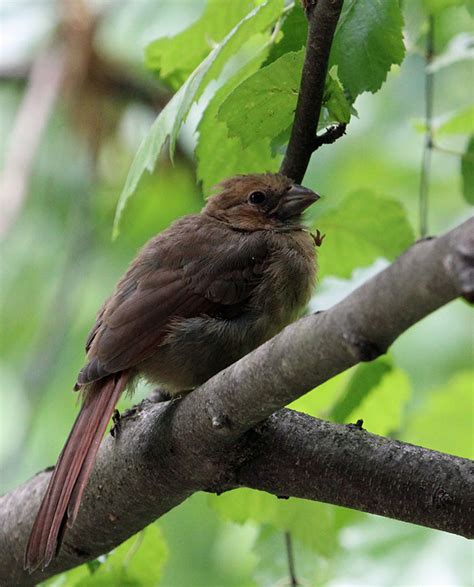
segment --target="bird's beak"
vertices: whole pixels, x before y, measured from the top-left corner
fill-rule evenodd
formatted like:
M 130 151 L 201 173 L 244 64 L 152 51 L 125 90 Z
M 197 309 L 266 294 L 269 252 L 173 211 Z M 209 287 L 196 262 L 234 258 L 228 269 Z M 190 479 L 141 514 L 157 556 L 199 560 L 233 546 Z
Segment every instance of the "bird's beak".
M 299 215 L 307 208 L 321 198 L 319 195 L 313 191 L 298 184 L 294 184 L 283 197 L 278 208 L 278 215 L 287 218 Z

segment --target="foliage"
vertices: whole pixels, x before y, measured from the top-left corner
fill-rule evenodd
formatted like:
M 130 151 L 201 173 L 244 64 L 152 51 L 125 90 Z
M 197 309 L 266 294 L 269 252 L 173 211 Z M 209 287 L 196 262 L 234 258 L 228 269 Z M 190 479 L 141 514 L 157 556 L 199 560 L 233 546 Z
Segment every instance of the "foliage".
M 298 410 L 339 423 L 354 423 L 358 420 L 362 420 L 369 431 L 380 435 L 387 435 L 398 429 L 401 425 L 403 412 L 411 394 L 410 383 L 405 372 L 395 367 L 390 359 L 383 358 L 368 364 L 362 364 L 341 375 L 332 379 L 293 403 L 291 407 Z
M 151 587 L 159 585 L 163 567 L 168 555 L 168 550 L 160 529 L 155 525 L 151 525 L 125 542 L 114 550 L 110 554 L 66 574 L 61 575 L 45 582 L 46 586 L 57 587 L 64 585 L 78 587 L 109 586 L 113 585 L 117 587 Z
M 392 260 L 413 242 L 413 232 L 408 221 L 406 213 L 400 203 L 392 199 L 376 195 L 367 189 L 351 194 L 343 200 L 337 208 L 329 211 L 318 218 L 317 225 L 321 232 L 329 235 L 324 242 L 324 247 L 319 260 L 319 276 L 334 275 L 348 278 L 355 267 L 363 267 L 369 265 L 380 256 Z
M 217 113 L 221 105 L 239 84 L 252 73 L 257 70 L 265 59 L 269 49 L 267 42 L 227 82 L 222 85 L 212 98 L 203 115 L 197 129 L 199 136 L 196 148 L 197 165 L 197 173 L 205 191 L 209 193 L 213 185 L 227 177 L 240 173 L 258 172 L 262 170 L 274 171 L 278 170 L 278 159 L 271 153 L 271 144 L 268 138 L 258 137 L 245 149 L 241 148 L 240 137 L 229 137 L 227 125 L 218 118 Z
M 472 390 L 474 373 L 472 370 L 458 373 L 444 385 L 434 390 L 430 396 L 424 409 L 419 411 L 412 416 L 403 433 L 403 439 L 414 444 L 427 447 L 472 459 L 474 458 L 472 414 L 474 406 L 474 401 Z
M 241 83 L 221 105 L 218 114 L 218 119 L 226 124 L 230 137 L 239 137 L 243 148 L 246 148 L 259 138 L 276 138 L 291 125 L 293 113 L 295 109 L 305 50 L 300 51 L 287 53 L 261 69 Z M 327 78 L 325 102 L 326 112 L 323 119 L 323 126 L 337 122 L 348 123 L 350 118 L 350 109 L 339 83 L 331 75 Z
M 392 363 L 386 359 L 383 358 L 371 363 L 363 363 L 356 367 L 342 394 L 337 399 L 332 406 L 328 415 L 331 420 L 335 422 L 342 423 L 347 422 L 350 417 L 368 395 L 372 393 L 381 382 L 387 374 L 393 371 Z
M 386 0 L 382 3 L 378 0 L 351 0 L 346 3 L 334 40 L 332 51 L 332 63 L 337 64 L 340 80 L 353 99 L 359 94 L 365 91 L 375 92 L 380 89 L 392 64 L 400 64 L 404 58 L 405 52 L 402 35 L 403 19 L 398 0 Z
M 240 489 L 217 496 L 211 496 L 210 504 L 221 516 L 225 520 L 241 523 L 251 521 L 261 524 L 269 524 L 273 529 L 291 531 L 292 535 L 309 548 L 325 556 L 330 556 L 337 547 L 337 530 L 332 508 L 325 504 L 295 499 L 280 499 L 267 493 L 248 489 Z
M 145 54 L 145 62 L 148 68 L 156 72 L 160 79 L 167 82 L 173 89 L 177 89 L 184 83 L 186 79 L 207 55 L 212 48 L 213 44 L 220 42 L 234 26 L 238 24 L 254 7 L 252 0 L 235 0 L 225 3 L 220 0 L 209 0 L 200 19 L 188 28 L 171 38 L 159 38 L 148 45 Z
M 137 152 L 119 201 L 114 227 L 114 235 L 118 235 L 118 224 L 128 198 L 133 194 L 144 171 L 152 170 L 166 140 L 170 140 L 170 153 L 172 157 L 179 131 L 193 103 L 198 100 L 207 84 L 218 76 L 227 60 L 232 60 L 246 41 L 254 35 L 267 31 L 283 16 L 283 2 L 278 0 L 266 0 L 241 20 L 195 69 L 159 115 Z M 332 63 L 337 67 L 344 89 L 354 98 L 365 90 L 375 91 L 380 88 L 392 63 L 400 63 L 405 52 L 401 36 L 402 19 L 396 0 L 386 0 L 381 11 L 369 0 L 363 2 L 349 4 L 343 15 L 335 37 Z M 251 144 L 259 128 L 258 138 L 277 137 L 290 126 L 294 110 L 302 64 L 303 53 L 284 52 L 275 62 L 254 73 L 249 80 L 242 80 L 227 98 L 219 111 L 218 118 L 226 122 L 230 136 L 239 136 L 243 149 Z M 346 122 L 349 118 L 349 108 L 342 94 L 342 89 L 331 73 L 324 103 L 327 113 L 324 124 L 335 121 Z M 188 43 L 202 43 L 202 31 L 206 24 L 213 21 L 217 29 L 220 12 L 209 9 L 200 22 L 184 34 Z M 147 63 L 154 69 L 162 69 L 164 60 L 175 53 L 175 43 L 180 41 L 175 39 L 161 57 L 157 56 L 162 43 L 150 45 Z M 165 67 L 165 79 L 175 72 L 179 75 L 181 71 L 180 62 L 176 60 L 174 70 L 170 64 Z M 224 144 L 220 144 L 220 149 L 230 148 Z M 204 140 L 213 140 L 212 133 Z M 237 60 L 233 60 L 233 65 L 238 68 Z M 348 52 L 353 58 L 347 62 Z M 205 182 L 207 177 L 200 173 Z
M 474 205 L 474 135 L 471 135 L 466 150 L 461 159 L 461 170 L 462 178 L 463 194 L 467 202 Z
M 162 111 L 151 128 L 149 133 L 140 146 L 133 163 L 119 201 L 114 227 L 115 236 L 117 236 L 120 217 L 127 200 L 137 187 L 139 179 L 145 170 L 152 171 L 157 159 L 166 140 L 169 139 L 170 149 L 170 155 L 173 156 L 175 145 L 179 131 L 187 116 L 193 103 L 198 100 L 208 83 L 219 75 L 226 63 L 242 46 L 253 35 L 268 29 L 276 20 L 282 7 L 282 0 L 268 0 L 264 4 L 260 5 L 242 19 L 210 53 L 202 63 L 197 67 Z
M 435 14 L 441 12 L 447 8 L 466 5 L 467 8 L 472 15 L 474 12 L 474 4 L 473 0 L 423 0 L 424 9 L 431 14 Z
M 0 455 L 6 474 L 3 484 L 11 487 L 55 459 L 77 409 L 68 391 L 82 362 L 83 341 L 91 321 L 138 246 L 182 214 L 196 212 L 215 183 L 235 173 L 277 170 L 289 135 L 300 79 L 307 23 L 299 2 L 243 0 L 198 2 L 202 15 L 183 29 L 183 9 L 171 2 L 119 2 L 99 26 L 96 42 L 106 56 L 108 46 L 122 47 L 108 55 L 115 64 L 123 53 L 136 54 L 146 35 L 145 65 L 155 78 L 175 92 L 159 114 L 129 98 L 126 106 L 109 97 L 108 110 L 118 118 L 113 133 L 98 140 L 98 163 L 92 171 L 80 135 L 64 108 L 57 108 L 36 162 L 25 207 L 4 244 L 4 256 L 13 261 L 2 265 L 4 357 L 1 398 L 8 407 L 0 424 L 3 436 Z M 413 242 L 417 218 L 417 200 L 421 146 L 411 121 L 423 112 L 425 34 L 429 15 L 435 19 L 435 57 L 429 67 L 436 81 L 434 128 L 435 159 L 430 178 L 430 231 L 436 234 L 468 215 L 468 203 L 474 204 L 473 102 L 466 89 L 472 61 L 472 35 L 468 31 L 474 3 L 457 0 L 347 0 L 334 42 L 319 129 L 334 121 L 349 121 L 347 137 L 318 151 L 304 181 L 324 196 L 307 219 L 311 228 L 327 234 L 319 254 L 319 284 L 311 307 L 322 308 L 333 304 L 383 262 L 392 260 Z M 282 534 L 289 529 L 294 537 L 298 572 L 312 585 L 396 584 L 402 566 L 406 583 L 430 583 L 431 574 L 421 581 L 418 552 L 425 548 L 433 574 L 441 567 L 447 584 L 468 585 L 466 545 L 454 537 L 443 537 L 446 557 L 436 557 L 435 533 L 319 503 L 279 499 L 245 489 L 220 496 L 197 495 L 103 559 L 50 580 L 48 585 L 174 585 L 194 583 L 193 587 L 273 585 L 283 581 L 287 572 Z M 470 317 L 466 304 L 456 303 L 435 314 L 396 342 L 391 355 L 341 374 L 295 402 L 291 407 L 337 422 L 350 423 L 362 418 L 367 430 L 468 457 L 471 429 Z M 0 114 L 6 131 L 10 131 L 20 99 L 19 86 L 10 83 L 0 91 Z M 179 31 L 175 35 L 152 39 L 162 20 Z M 121 237 L 109 243 L 117 192 L 122 190 L 115 216 L 115 236 L 121 221 Z M 149 79 L 140 62 L 133 63 L 143 82 Z M 173 168 L 163 150 L 167 143 L 175 163 Z M 11 409 L 23 418 L 12 427 Z M 425 133 L 426 121 L 417 127 Z

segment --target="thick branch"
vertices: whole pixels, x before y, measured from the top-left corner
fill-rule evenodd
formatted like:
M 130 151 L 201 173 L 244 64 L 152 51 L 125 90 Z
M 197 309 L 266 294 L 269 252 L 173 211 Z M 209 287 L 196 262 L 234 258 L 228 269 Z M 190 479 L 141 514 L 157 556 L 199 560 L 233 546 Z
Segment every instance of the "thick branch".
M 295 116 L 290 139 L 280 171 L 297 182 L 301 182 L 304 176 L 313 151 L 317 148 L 315 141 L 323 99 L 326 76 L 331 46 L 336 27 L 343 5 L 343 0 L 319 0 L 315 3 L 311 1 L 307 3 L 307 11 L 309 22 L 305 57 Z
M 467 535 L 464 518 L 470 505 L 463 501 L 468 465 L 465 461 L 355 431 L 360 436 L 344 436 L 344 428 L 318 423 L 328 436 L 326 446 L 318 435 L 317 450 L 295 446 L 295 454 L 301 450 L 307 467 L 313 466 L 313 475 L 325 475 L 326 486 L 304 487 L 293 473 L 295 465 L 287 449 L 287 470 L 277 487 L 265 473 L 264 464 L 283 459 L 284 445 L 278 446 L 278 431 L 274 429 L 275 445 L 263 428 L 262 442 L 249 443 L 248 431 L 284 405 L 359 361 L 372 359 L 384 352 L 397 336 L 426 315 L 459 296 L 471 297 L 474 290 L 474 222 L 473 218 L 441 237 L 417 243 L 388 268 L 367 282 L 330 310 L 300 320 L 180 401 L 169 404 L 150 404 L 123 422 L 118 440 L 108 437 L 101 448 L 76 524 L 65 536 L 65 542 L 58 558 L 45 572 L 27 576 L 22 569 L 23 552 L 35 513 L 49 476 L 48 472 L 41 473 L 0 500 L 0 584 L 31 585 L 58 572 L 75 566 L 106 552 L 198 490 L 237 486 L 245 483 L 273 492 L 319 499 Z M 348 466 L 355 442 L 365 456 Z M 407 453 L 417 461 L 420 467 L 412 468 L 405 461 Z M 417 495 L 401 500 L 405 488 L 411 492 L 415 486 Z M 431 479 L 426 474 L 427 460 L 435 473 Z M 394 477 L 393 461 L 399 463 L 400 475 Z M 303 432 L 308 431 L 305 421 L 297 421 Z M 396 483 L 395 498 L 391 498 L 392 483 Z M 352 487 L 345 493 L 340 489 L 345 483 Z M 391 490 L 382 492 L 384 482 Z M 268 451 L 273 445 L 275 452 L 272 456 Z
M 331 424 L 291 410 L 280 410 L 250 434 L 248 450 L 252 456 L 238 470 L 238 485 L 266 491 L 279 496 L 292 496 L 335 504 L 461 535 L 470 538 L 474 537 L 474 466 L 472 461 L 377 436 L 353 426 Z

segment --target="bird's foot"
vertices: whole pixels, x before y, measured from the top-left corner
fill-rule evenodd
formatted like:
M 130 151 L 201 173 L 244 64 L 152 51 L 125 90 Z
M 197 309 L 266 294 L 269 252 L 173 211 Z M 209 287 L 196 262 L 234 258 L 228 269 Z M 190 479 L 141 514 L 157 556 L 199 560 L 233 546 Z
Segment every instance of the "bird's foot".
M 169 401 L 172 399 L 172 395 L 167 390 L 162 387 L 155 387 L 157 388 L 153 389 L 148 398 L 151 402 L 155 403 L 159 403 Z
M 322 245 L 323 241 L 326 236 L 326 234 L 321 234 L 320 230 L 318 229 L 317 228 L 316 233 L 310 233 L 312 237 L 315 244 L 315 246 L 319 247 Z
M 110 433 L 113 438 L 116 438 L 120 432 L 121 424 L 121 417 L 120 413 L 118 409 L 115 409 L 112 416 L 113 427 L 111 428 Z

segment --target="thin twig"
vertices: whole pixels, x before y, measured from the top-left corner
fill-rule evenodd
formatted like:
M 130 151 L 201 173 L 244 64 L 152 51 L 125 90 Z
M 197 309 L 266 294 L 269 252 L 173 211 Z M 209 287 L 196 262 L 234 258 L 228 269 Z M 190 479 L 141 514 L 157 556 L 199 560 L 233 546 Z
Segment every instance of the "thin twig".
M 286 530 L 285 535 L 285 543 L 287 555 L 288 569 L 289 576 L 290 582 L 291 587 L 298 587 L 300 584 L 297 579 L 296 574 L 295 563 L 293 549 L 292 537 L 290 532 Z
M 309 21 L 306 51 L 294 121 L 289 142 L 284 159 L 280 168 L 280 172 L 298 182 L 302 181 L 312 154 L 315 148 L 315 139 L 322 106 L 326 76 L 331 46 L 337 24 L 343 5 L 343 0 L 320 0 L 316 3 L 312 2 L 305 2 L 305 8 Z
M 433 59 L 434 55 L 434 17 L 430 14 L 427 34 L 425 60 L 425 125 L 426 129 L 421 169 L 419 193 L 419 230 L 421 239 L 428 235 L 428 207 L 429 185 L 433 144 L 433 126 L 432 122 L 433 110 L 434 88 L 434 74 L 430 71 L 429 66 Z
M 45 128 L 59 93 L 64 72 L 64 56 L 60 48 L 48 48 L 36 58 L 29 75 L 27 88 L 20 105 L 6 154 L 3 172 L 0 178 L 0 193 L 2 214 L 0 218 L 0 237 L 5 236 L 21 210 L 25 199 L 29 180 L 37 151 Z
M 470 161 L 474 162 L 474 155 L 467 153 L 444 147 L 441 146 L 433 142 L 432 147 L 433 149 L 441 153 L 450 155 L 461 158 L 461 157 L 465 157 L 466 158 Z
M 313 145 L 313 151 L 315 151 L 323 145 L 328 144 L 332 144 L 344 135 L 347 127 L 347 123 L 338 123 L 328 127 L 320 134 L 316 136 Z

